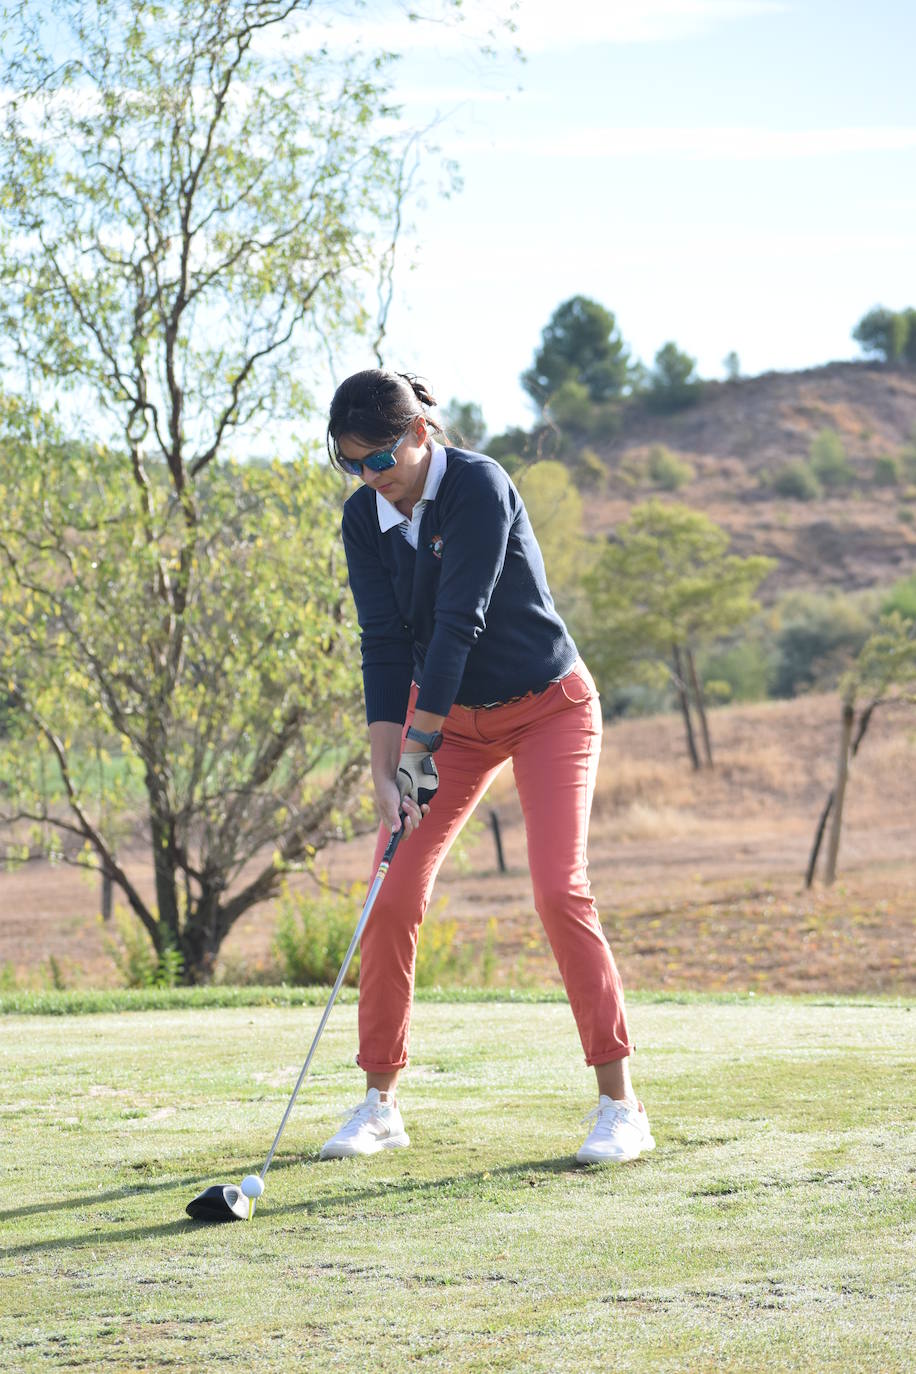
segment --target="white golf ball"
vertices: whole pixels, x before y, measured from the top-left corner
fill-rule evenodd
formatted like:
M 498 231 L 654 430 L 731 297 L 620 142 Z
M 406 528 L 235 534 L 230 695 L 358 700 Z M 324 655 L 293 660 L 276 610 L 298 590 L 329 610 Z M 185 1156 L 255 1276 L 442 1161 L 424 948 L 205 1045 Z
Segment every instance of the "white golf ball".
M 250 1200 L 258 1198 L 264 1193 L 264 1181 L 257 1175 L 252 1174 L 245 1177 L 241 1184 L 241 1193 Z

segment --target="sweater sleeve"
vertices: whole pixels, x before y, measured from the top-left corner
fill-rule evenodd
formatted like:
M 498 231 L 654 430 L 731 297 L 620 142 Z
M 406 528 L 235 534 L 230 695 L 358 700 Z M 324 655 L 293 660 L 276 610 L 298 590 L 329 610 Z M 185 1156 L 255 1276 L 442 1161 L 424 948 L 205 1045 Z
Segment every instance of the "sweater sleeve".
M 510 531 L 517 514 L 518 499 L 506 474 L 493 462 L 462 469 L 442 503 L 440 533 L 442 540 L 442 565 L 434 612 L 434 628 L 425 657 L 417 708 L 446 716 L 457 696 L 469 651 L 485 629 L 490 600 L 503 569 Z
M 372 542 L 359 518 L 345 504 L 342 522 L 342 532 L 351 590 L 354 596 L 361 633 L 362 666 L 367 723 L 380 720 L 403 724 L 406 716 L 413 669 L 413 655 L 411 635 L 398 613 L 394 588 L 389 574 L 380 559 L 377 545 Z

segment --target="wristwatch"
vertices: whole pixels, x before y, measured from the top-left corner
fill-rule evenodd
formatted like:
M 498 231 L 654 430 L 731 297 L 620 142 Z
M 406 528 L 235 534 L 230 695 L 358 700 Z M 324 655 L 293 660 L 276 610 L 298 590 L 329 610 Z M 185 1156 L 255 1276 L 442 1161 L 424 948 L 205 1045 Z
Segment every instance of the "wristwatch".
M 435 753 L 440 747 L 443 741 L 442 731 L 424 732 L 410 725 L 405 738 L 422 744 L 431 753 Z

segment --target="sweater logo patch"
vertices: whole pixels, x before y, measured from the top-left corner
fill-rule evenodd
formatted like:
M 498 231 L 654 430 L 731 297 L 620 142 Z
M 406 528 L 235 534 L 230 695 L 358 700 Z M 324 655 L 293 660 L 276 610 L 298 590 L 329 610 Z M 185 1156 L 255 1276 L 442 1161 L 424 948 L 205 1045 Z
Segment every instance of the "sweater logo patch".
M 437 534 L 433 536 L 430 542 L 429 547 L 431 551 L 436 558 L 441 559 L 442 557 L 443 546 L 444 542 L 442 536 Z

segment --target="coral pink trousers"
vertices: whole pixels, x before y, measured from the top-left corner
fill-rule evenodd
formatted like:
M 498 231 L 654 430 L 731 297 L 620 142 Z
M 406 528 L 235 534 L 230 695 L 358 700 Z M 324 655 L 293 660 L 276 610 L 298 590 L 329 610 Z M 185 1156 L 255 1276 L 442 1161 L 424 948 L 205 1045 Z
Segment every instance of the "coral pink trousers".
M 487 710 L 454 706 L 443 724 L 444 740 L 436 758 L 441 783 L 426 817 L 395 855 L 362 938 L 359 1002 L 359 1065 L 368 1072 L 385 1073 L 406 1066 L 416 944 L 438 871 L 459 831 L 502 766 L 511 757 L 524 817 L 535 904 L 561 973 L 589 1066 L 597 1065 L 630 1055 L 621 979 L 598 918 L 587 875 L 586 843 L 601 740 L 601 715 L 597 690 L 581 659 L 567 676 L 540 693 Z M 390 832 L 380 828 L 372 872 L 380 862 Z M 417 687 L 413 687 L 405 729 L 412 719 Z

